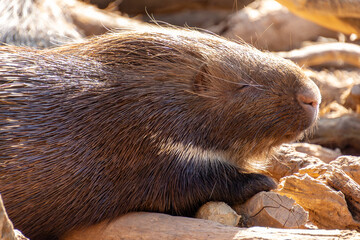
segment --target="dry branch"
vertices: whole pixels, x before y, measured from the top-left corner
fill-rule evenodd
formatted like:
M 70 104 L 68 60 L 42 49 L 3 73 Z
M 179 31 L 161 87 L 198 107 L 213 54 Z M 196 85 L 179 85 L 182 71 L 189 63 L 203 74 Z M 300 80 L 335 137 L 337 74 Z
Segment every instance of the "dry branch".
M 310 46 L 288 52 L 278 52 L 277 54 L 283 57 L 291 60 L 295 62 L 299 65 L 305 67 L 317 65 L 322 65 L 330 63 L 346 63 L 360 68 L 360 46 L 355 44 L 347 43 L 327 43 L 323 44 L 319 44 Z

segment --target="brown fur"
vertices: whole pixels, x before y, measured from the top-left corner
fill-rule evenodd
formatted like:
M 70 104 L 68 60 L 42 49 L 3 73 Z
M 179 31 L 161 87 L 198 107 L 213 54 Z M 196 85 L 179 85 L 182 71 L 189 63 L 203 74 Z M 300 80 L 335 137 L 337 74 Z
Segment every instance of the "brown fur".
M 259 191 L 268 190 L 274 187 L 273 181 L 264 175 L 244 172 L 247 163 L 266 154 L 275 146 L 295 139 L 315 122 L 316 110 L 309 111 L 297 101 L 299 94 L 311 94 L 316 109 L 320 99 L 317 87 L 291 62 L 261 52 L 243 43 L 234 43 L 219 37 L 188 30 L 151 27 L 140 30 L 111 34 L 92 39 L 87 42 L 43 51 L 16 47 L 0 47 L 0 189 L 9 215 L 15 226 L 32 239 L 43 239 L 59 236 L 70 229 L 93 224 L 105 220 L 110 220 L 130 211 L 153 211 L 181 215 L 192 216 L 200 205 L 210 200 L 227 202 L 231 204 L 244 201 Z

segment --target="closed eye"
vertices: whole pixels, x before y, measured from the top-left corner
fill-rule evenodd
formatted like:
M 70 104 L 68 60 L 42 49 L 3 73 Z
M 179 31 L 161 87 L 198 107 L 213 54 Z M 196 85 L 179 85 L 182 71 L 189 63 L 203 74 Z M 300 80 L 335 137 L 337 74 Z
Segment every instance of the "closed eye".
M 240 85 L 242 84 L 237 84 L 236 89 L 237 90 L 242 90 L 250 86 L 249 84 L 244 84 Z

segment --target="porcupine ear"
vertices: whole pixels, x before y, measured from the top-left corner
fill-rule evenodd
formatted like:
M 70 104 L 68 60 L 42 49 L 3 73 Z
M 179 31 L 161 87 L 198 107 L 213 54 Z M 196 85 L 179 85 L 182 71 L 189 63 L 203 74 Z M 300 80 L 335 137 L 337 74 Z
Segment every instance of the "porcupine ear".
M 197 93 L 203 93 L 207 92 L 210 86 L 210 80 L 208 70 L 206 64 L 202 64 L 193 79 L 192 88 L 193 91 Z

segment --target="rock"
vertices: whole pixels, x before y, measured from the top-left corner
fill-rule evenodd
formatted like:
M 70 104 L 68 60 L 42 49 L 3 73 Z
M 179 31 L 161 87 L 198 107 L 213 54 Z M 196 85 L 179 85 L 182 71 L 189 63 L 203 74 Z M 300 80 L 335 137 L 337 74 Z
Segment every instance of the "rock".
M 196 214 L 196 218 L 199 218 L 214 221 L 225 225 L 232 226 L 237 226 L 239 222 L 240 218 L 240 217 L 230 206 L 223 202 L 208 202 L 201 207 Z

